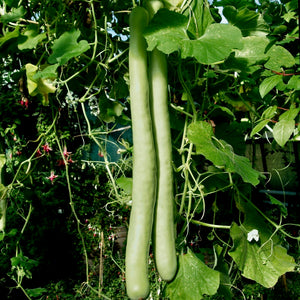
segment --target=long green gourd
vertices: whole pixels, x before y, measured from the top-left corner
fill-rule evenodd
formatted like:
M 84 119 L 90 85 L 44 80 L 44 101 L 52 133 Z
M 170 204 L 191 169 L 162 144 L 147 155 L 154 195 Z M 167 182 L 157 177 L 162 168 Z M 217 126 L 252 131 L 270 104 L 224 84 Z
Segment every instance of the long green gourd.
M 151 238 L 156 191 L 157 174 L 156 159 L 149 100 L 149 90 L 146 43 L 142 33 L 148 22 L 148 13 L 143 7 L 135 7 L 131 12 L 129 21 L 130 29 L 129 64 L 130 88 L 130 99 L 134 148 L 133 153 L 133 176 L 132 199 L 132 206 L 127 240 L 125 265 L 126 271 L 126 287 L 128 296 L 132 299 L 146 298 L 149 293 L 148 264 L 150 242 Z
M 170 281 L 174 278 L 177 268 L 177 261 L 175 243 L 174 205 L 173 189 L 172 145 L 168 106 L 167 77 L 167 63 L 165 54 L 154 48 L 150 55 L 150 74 L 152 107 L 152 119 L 155 137 L 155 143 L 157 156 L 158 174 L 158 185 L 154 224 L 154 256 L 157 269 L 162 279 L 166 281 Z
M 162 279 L 168 281 L 173 279 L 177 270 L 177 260 L 175 244 L 174 206 L 173 190 L 173 178 L 172 155 L 172 148 L 171 133 L 168 106 L 168 89 L 167 62 L 165 54 L 155 48 L 150 54 L 149 73 L 151 110 L 157 160 L 158 172 L 158 186 L 155 212 L 153 241 L 154 251 L 154 256 L 157 269 Z M 160 9 L 165 6 L 160 0 L 150 0 L 146 2 L 146 6 L 151 18 Z

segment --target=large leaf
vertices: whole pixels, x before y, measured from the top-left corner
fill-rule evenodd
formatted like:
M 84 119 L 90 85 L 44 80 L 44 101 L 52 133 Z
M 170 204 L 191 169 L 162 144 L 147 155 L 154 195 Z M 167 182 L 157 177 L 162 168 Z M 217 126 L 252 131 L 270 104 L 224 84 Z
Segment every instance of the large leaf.
M 281 82 L 282 82 L 282 76 L 280 75 L 275 75 L 268 77 L 263 80 L 259 87 L 259 92 L 262 98 L 264 98 L 275 86 Z
M 223 10 L 224 15 L 229 22 L 231 24 L 239 28 L 242 32 L 244 36 L 248 36 L 252 35 L 259 36 L 265 36 L 268 34 L 269 30 L 268 26 L 264 21 L 260 14 L 252 10 L 249 10 L 246 6 L 239 10 L 231 6 L 226 6 Z
M 287 254 L 287 250 L 280 245 L 280 240 L 277 235 L 272 234 L 264 220 L 250 204 L 243 202 L 239 202 L 238 206 L 241 211 L 245 213 L 245 222 L 240 226 L 233 222 L 230 232 L 230 234 L 233 240 L 233 247 L 229 253 L 236 263 L 239 269 L 241 270 L 244 277 L 251 279 L 268 288 L 273 287 L 276 283 L 279 277 L 289 271 L 293 271 L 295 267 L 295 263 L 293 258 Z M 251 241 L 248 240 L 248 233 L 255 229 L 258 231 L 259 237 L 258 241 L 253 240 Z
M 203 36 L 196 40 L 190 40 L 182 42 L 181 48 L 181 52 L 182 58 L 195 57 L 200 63 L 205 64 L 212 64 L 220 62 L 229 56 L 233 49 L 242 48 L 242 36 L 240 30 L 236 27 L 226 24 L 211 24 L 207 29 Z
M 269 56 L 269 60 L 266 62 L 264 66 L 269 69 L 274 71 L 281 72 L 282 72 L 282 67 L 286 67 L 287 68 L 292 67 L 295 63 L 295 59 L 294 57 L 288 50 L 281 46 L 278 46 L 274 45 L 267 51 L 266 55 Z
M 87 41 L 86 40 L 82 40 L 78 43 L 77 41 L 80 35 L 81 34 L 79 30 L 74 29 L 68 32 L 64 32 L 58 39 L 54 41 L 52 48 L 53 53 L 50 55 L 48 59 L 49 63 L 53 64 L 58 63 L 59 65 L 63 65 L 70 59 L 74 57 L 78 56 L 88 50 L 90 47 Z
M 207 64 L 217 63 L 229 56 L 233 49 L 242 48 L 242 36 L 240 30 L 236 27 L 226 24 L 210 24 L 206 29 L 205 33 L 199 39 L 190 39 L 187 29 L 188 25 L 188 18 L 181 14 L 164 9 L 160 9 L 154 17 L 144 34 L 148 44 L 148 50 L 151 51 L 156 47 L 161 51 L 167 54 L 180 50 L 182 58 L 195 57 L 200 63 Z
M 188 253 L 179 255 L 179 267 L 178 272 L 175 278 L 171 283 L 167 285 L 165 292 L 166 298 L 172 300 L 196 300 L 203 299 L 203 295 L 214 295 L 217 291 L 219 286 L 220 280 L 220 273 L 210 268 L 206 265 L 199 259 L 195 255 L 189 248 L 187 252 Z
M 144 34 L 148 45 L 148 50 L 151 51 L 156 47 L 161 51 L 167 54 L 169 54 L 180 49 L 180 45 L 183 40 L 188 40 L 189 38 L 186 31 L 188 24 L 188 18 L 181 14 L 165 9 L 160 9 L 157 13 L 153 18 L 150 24 L 146 30 Z
M 250 183 L 253 185 L 257 185 L 259 182 L 260 173 L 252 168 L 250 161 L 246 157 L 237 155 L 233 151 L 233 147 L 224 141 L 216 139 L 213 133 L 211 125 L 204 121 L 200 121 L 190 124 L 188 131 L 188 139 L 196 145 L 196 150 L 197 154 L 202 154 L 207 159 L 211 161 L 215 166 L 219 168 L 224 168 L 228 172 L 234 172 L 240 175 L 244 182 Z
M 235 50 L 235 59 L 243 62 L 250 66 L 263 61 L 267 61 L 268 57 L 265 53 L 265 50 L 269 42 L 269 40 L 265 37 L 250 36 L 248 37 L 243 38 L 243 42 L 244 46 L 241 50 Z

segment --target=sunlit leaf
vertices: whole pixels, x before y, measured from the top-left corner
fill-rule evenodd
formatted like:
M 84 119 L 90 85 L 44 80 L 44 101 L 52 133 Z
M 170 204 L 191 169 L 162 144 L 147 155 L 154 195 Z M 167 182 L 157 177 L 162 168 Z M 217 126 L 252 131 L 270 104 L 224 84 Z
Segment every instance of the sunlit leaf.
M 248 37 L 243 38 L 243 48 L 240 50 L 235 50 L 235 59 L 241 61 L 249 66 L 251 66 L 259 62 L 266 61 L 269 57 L 265 54 L 265 50 L 268 44 L 269 44 L 269 40 L 265 37 L 250 36 Z
M 212 64 L 220 62 L 230 55 L 233 49 L 242 48 L 242 36 L 240 30 L 236 27 L 226 24 L 211 24 L 207 29 L 205 33 L 199 39 L 195 40 L 190 40 L 182 42 L 181 49 L 183 58 L 191 57 L 195 57 L 200 63 L 207 64 Z
M 293 132 L 295 128 L 295 122 L 294 120 L 284 119 L 276 123 L 273 129 L 273 134 L 274 138 L 278 144 L 282 147 L 284 146 L 289 139 Z
M 124 190 L 127 194 L 131 195 L 132 191 L 132 179 L 131 177 L 127 177 L 121 176 L 123 177 L 119 177 L 116 181 L 119 187 Z
M 280 72 L 282 71 L 282 67 L 286 67 L 287 68 L 291 67 L 295 64 L 295 60 L 294 57 L 288 50 L 281 46 L 278 46 L 274 45 L 267 51 L 266 55 L 269 56 L 269 60 L 263 65 L 267 68 L 274 71 Z
M 220 62 L 230 55 L 233 49 L 242 48 L 242 36 L 240 30 L 236 27 L 226 24 L 210 24 L 206 29 L 205 33 L 199 39 L 190 39 L 187 30 L 188 22 L 188 18 L 178 13 L 166 10 L 167 9 L 161 9 L 155 16 L 145 32 L 145 37 L 148 44 L 148 50 L 151 51 L 156 47 L 161 51 L 167 54 L 180 50 L 182 58 L 195 57 L 200 63 L 207 64 L 212 64 Z
M 300 109 L 300 108 L 297 108 L 292 106 L 292 107 L 283 113 L 279 116 L 279 121 L 284 120 L 293 120 L 298 116 Z
M 288 82 L 287 88 L 288 87 L 290 89 L 300 90 L 300 75 L 293 75 Z
M 256 125 L 252 130 L 250 136 L 251 137 L 252 137 L 263 129 L 270 121 L 268 120 L 263 120 L 261 121 L 257 124 Z
M 263 80 L 259 87 L 259 92 L 262 98 L 263 98 L 278 84 L 282 81 L 282 76 L 280 75 L 274 75 L 269 77 L 268 77 Z
M 144 34 L 148 45 L 148 49 L 146 50 L 152 51 L 156 47 L 161 51 L 167 54 L 169 54 L 175 51 L 179 50 L 181 42 L 184 40 L 188 40 L 189 38 L 186 31 L 188 24 L 188 18 L 181 14 L 165 9 L 161 9 L 153 18 L 151 22 L 146 30 Z
M 68 32 L 64 32 L 58 39 L 54 41 L 53 45 L 51 48 L 53 52 L 48 59 L 49 63 L 53 64 L 58 63 L 59 65 L 63 65 L 68 62 L 71 58 L 78 56 L 87 51 L 90 47 L 86 40 L 82 40 L 78 42 L 77 41 L 81 34 L 79 30 L 74 29 Z
M 213 295 L 217 292 L 220 282 L 220 273 L 210 268 L 206 265 L 198 258 L 195 255 L 189 248 L 186 254 L 182 253 L 179 257 L 179 267 L 178 272 L 175 278 L 171 283 L 167 285 L 165 292 L 165 298 L 172 300 L 195 300 L 204 299 L 203 295 Z

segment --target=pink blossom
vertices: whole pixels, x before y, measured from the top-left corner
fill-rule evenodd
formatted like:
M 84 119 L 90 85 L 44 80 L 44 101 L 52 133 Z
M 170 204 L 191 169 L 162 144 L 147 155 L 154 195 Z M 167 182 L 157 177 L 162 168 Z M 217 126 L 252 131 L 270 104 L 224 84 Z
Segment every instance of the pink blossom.
M 40 157 L 42 154 L 42 153 L 39 148 L 36 152 L 36 157 Z
M 68 158 L 72 152 L 68 152 L 67 149 L 67 148 L 65 145 L 64 148 L 63 154 L 65 158 Z
M 43 149 L 45 153 L 50 153 L 48 152 L 52 151 L 52 149 L 48 144 L 47 142 L 46 144 L 42 146 Z
M 53 185 L 53 183 L 54 179 L 58 177 L 58 175 L 55 175 L 53 170 L 52 170 L 49 177 L 46 178 L 49 179 Z

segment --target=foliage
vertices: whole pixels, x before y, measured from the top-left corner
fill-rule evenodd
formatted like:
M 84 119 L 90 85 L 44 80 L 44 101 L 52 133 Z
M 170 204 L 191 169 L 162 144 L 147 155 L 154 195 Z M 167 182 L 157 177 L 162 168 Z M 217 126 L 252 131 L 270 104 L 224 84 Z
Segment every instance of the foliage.
M 179 267 L 176 278 L 170 284 L 160 280 L 151 255 L 149 261 L 151 288 L 149 299 L 187 299 L 248 299 L 265 295 L 274 300 L 278 294 L 298 298 L 300 294 L 292 282 L 299 281 L 299 231 L 298 208 L 293 208 L 295 201 L 288 195 L 299 192 L 299 186 L 290 184 L 299 169 L 298 145 L 299 135 L 300 58 L 298 45 L 299 31 L 298 1 L 277 1 L 227 0 L 215 1 L 193 0 L 189 1 L 163 1 L 166 7 L 158 11 L 144 33 L 149 52 L 156 47 L 168 55 L 169 108 L 172 133 L 178 259 Z M 128 85 L 128 16 L 135 1 L 30 1 L 1 0 L 0 5 L 0 87 L 0 249 L 0 292 L 8 299 L 24 298 L 31 299 L 97 299 L 126 298 L 124 271 L 124 247 L 131 202 L 132 143 Z M 221 5 L 227 24 L 221 22 L 221 17 L 217 9 Z M 270 156 L 275 157 L 275 165 L 266 160 Z M 279 184 L 274 187 L 274 177 L 278 177 Z M 282 175 L 291 172 L 287 179 Z M 257 235 L 250 235 L 257 229 Z

